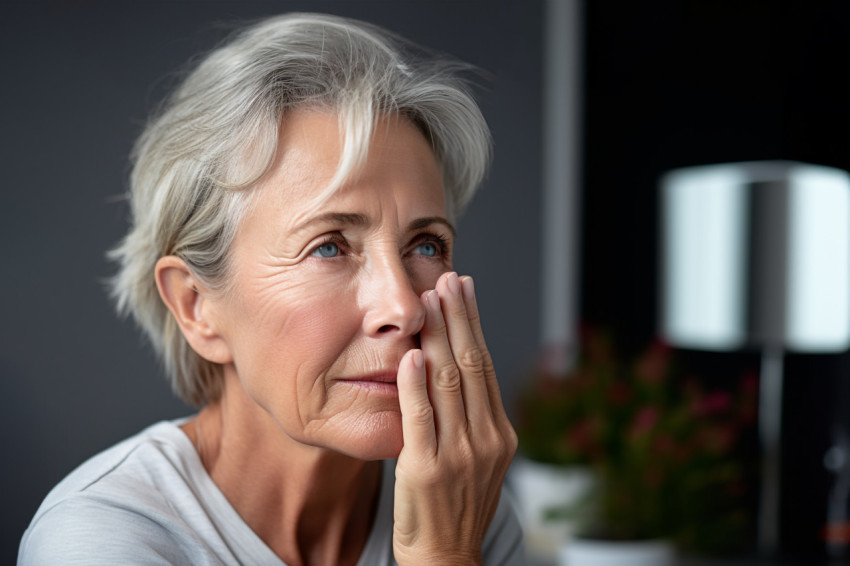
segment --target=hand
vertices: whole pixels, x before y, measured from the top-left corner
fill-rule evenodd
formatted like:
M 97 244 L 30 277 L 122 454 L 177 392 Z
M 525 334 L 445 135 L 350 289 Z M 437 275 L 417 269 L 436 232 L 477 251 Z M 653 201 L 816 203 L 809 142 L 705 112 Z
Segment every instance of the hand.
M 423 293 L 422 298 L 427 317 L 421 334 L 421 350 L 410 350 L 402 359 L 397 378 L 402 419 L 404 446 L 399 456 L 396 473 L 393 546 L 396 561 L 400 564 L 480 564 L 483 539 L 496 510 L 504 477 L 517 446 L 517 438 L 504 410 L 493 365 L 483 337 L 471 278 L 448 273 L 441 275 L 434 290 Z

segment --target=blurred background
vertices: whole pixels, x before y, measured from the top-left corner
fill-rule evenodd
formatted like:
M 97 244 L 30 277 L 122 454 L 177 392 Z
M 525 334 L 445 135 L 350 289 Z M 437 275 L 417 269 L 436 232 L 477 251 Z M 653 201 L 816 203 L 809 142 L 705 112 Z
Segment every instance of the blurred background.
M 0 297 L 0 442 L 3 451 L 0 562 L 13 562 L 21 535 L 40 502 L 52 486 L 87 457 L 158 420 L 184 416 L 194 411 L 174 399 L 150 350 L 130 322 L 116 319 L 102 283 L 113 271 L 103 255 L 127 229 L 125 192 L 130 148 L 147 115 L 171 85 L 173 74 L 191 57 L 215 45 L 238 22 L 287 11 L 320 11 L 366 19 L 484 69 L 478 97 L 496 140 L 492 173 L 461 223 L 456 268 L 475 277 L 490 348 L 494 353 L 506 402 L 517 422 L 522 419 L 522 392 L 543 373 L 563 383 L 566 368 L 587 367 L 587 335 L 602 336 L 617 360 L 645 359 L 659 336 L 659 178 L 671 169 L 708 164 L 768 159 L 792 160 L 850 170 L 848 92 L 844 76 L 850 48 L 850 5 L 840 2 L 782 3 L 750 0 L 728 3 L 694 0 L 652 2 L 436 1 L 198 1 L 178 2 L 0 2 L 0 60 L 2 64 L 0 234 L 3 255 Z M 822 464 L 848 396 L 842 386 L 850 376 L 850 355 L 835 353 L 784 354 L 783 468 L 781 529 L 786 552 L 808 565 L 825 559 L 823 532 L 835 477 Z M 676 375 L 697 375 L 700 391 L 737 391 L 760 367 L 760 351 L 748 347 L 718 352 L 674 348 Z M 743 499 L 748 517 L 756 516 L 757 471 L 742 475 L 749 490 Z M 747 556 L 756 547 L 757 529 L 750 519 L 736 552 Z M 752 456 L 757 446 L 752 422 L 736 448 Z M 567 124 L 560 138 L 549 126 Z

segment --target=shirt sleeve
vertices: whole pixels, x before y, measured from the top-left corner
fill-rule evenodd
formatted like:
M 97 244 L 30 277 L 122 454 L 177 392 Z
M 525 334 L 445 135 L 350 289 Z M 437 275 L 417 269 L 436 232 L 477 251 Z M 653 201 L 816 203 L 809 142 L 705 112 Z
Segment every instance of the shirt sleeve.
M 484 566 L 522 566 L 526 564 L 526 559 L 523 541 L 523 534 L 510 493 L 503 488 L 498 507 L 484 541 L 482 550 Z
M 86 566 L 116 564 L 160 566 L 191 563 L 190 559 L 164 526 L 151 519 L 119 507 L 100 504 L 95 500 L 78 497 L 65 500 L 43 513 L 26 531 L 21 541 L 17 562 L 18 566 L 43 566 L 60 564 L 72 566 Z

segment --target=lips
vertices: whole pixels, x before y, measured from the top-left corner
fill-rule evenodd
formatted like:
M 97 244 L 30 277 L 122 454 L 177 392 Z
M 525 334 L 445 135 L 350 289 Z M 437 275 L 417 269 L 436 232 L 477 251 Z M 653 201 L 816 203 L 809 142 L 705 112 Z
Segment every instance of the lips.
M 367 392 L 371 395 L 388 396 L 396 398 L 398 394 L 397 381 L 397 376 L 396 372 L 381 371 L 381 372 L 341 378 L 336 382 Z
M 397 371 L 382 371 L 374 373 L 348 377 L 338 378 L 342 381 L 372 383 L 395 384 L 397 380 Z

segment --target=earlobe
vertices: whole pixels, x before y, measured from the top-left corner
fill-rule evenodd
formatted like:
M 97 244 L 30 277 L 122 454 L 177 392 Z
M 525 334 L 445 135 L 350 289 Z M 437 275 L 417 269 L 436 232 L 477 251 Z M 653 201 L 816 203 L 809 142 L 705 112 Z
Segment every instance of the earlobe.
M 187 342 L 200 356 L 214 363 L 225 364 L 232 361 L 229 347 L 218 327 L 208 293 L 198 282 L 186 263 L 178 256 L 165 256 L 158 260 L 155 269 L 156 282 L 161 299 L 170 311 Z

